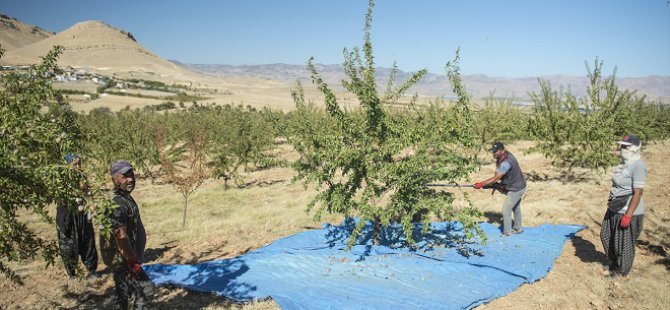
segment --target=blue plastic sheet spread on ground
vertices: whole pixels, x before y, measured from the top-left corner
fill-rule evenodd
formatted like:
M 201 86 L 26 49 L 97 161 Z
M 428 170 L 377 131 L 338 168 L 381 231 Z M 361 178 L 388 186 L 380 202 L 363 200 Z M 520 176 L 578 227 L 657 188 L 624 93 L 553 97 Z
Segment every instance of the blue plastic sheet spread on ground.
M 533 283 L 546 275 L 561 252 L 565 241 L 585 227 L 572 225 L 544 225 L 526 229 L 522 234 L 502 238 L 498 227 L 483 222 L 480 226 L 489 238 L 486 245 L 464 241 L 462 227 L 459 223 L 449 222 L 432 223 L 428 234 L 420 235 L 418 229 L 414 239 L 418 241 L 413 250 L 405 246 L 402 230 L 398 227 L 391 227 L 381 232 L 380 245 L 372 245 L 370 226 L 364 230 L 361 244 L 347 251 L 346 242 L 355 222 L 349 221 L 337 226 L 325 225 L 323 229 L 306 231 L 279 240 L 267 246 L 234 258 L 217 260 L 193 265 L 148 265 L 144 268 L 156 285 L 174 285 L 197 291 L 212 292 L 237 301 L 244 301 L 271 297 L 284 309 L 468 309 L 506 295 L 524 283 Z

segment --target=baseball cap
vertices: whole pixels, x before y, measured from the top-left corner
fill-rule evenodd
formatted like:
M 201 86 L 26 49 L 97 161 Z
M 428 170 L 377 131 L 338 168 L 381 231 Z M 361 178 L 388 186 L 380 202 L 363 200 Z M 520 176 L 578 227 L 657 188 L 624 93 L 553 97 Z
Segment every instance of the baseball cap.
M 67 164 L 71 164 L 75 159 L 80 158 L 78 154 L 68 154 L 65 156 L 65 160 Z
M 641 142 L 639 138 L 639 137 L 632 135 L 625 135 L 621 140 L 616 143 L 623 145 L 627 145 L 629 146 L 631 145 L 640 146 Z
M 500 142 L 494 142 L 490 150 L 493 153 L 501 149 L 504 149 L 504 144 Z
M 110 169 L 110 175 L 113 175 L 117 173 L 124 174 L 129 171 L 133 169 L 132 165 L 127 161 L 123 160 L 120 160 L 113 163 Z

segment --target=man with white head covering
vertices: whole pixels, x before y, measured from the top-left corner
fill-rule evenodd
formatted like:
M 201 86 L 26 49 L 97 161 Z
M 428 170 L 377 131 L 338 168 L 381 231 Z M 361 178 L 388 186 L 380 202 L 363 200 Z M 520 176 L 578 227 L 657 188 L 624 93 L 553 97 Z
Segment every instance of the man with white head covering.
M 645 206 L 642 197 L 647 177 L 647 168 L 641 157 L 641 140 L 635 135 L 626 135 L 618 142 L 621 164 L 613 169 L 612 185 L 609 197 L 607 210 L 602 223 L 600 236 L 605 251 L 611 262 L 609 266 L 610 274 L 607 276 L 626 276 L 631 270 L 635 254 L 635 245 L 643 227 L 644 210 Z

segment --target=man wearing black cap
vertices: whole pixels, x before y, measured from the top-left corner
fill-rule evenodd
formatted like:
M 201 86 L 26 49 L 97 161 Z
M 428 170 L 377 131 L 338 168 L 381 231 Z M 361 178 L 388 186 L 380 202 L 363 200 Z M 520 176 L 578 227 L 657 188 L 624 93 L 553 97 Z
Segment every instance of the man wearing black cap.
M 503 206 L 503 235 L 507 236 L 514 234 L 523 232 L 521 208 L 520 203 L 526 188 L 526 182 L 518 162 L 514 156 L 510 152 L 506 151 L 503 143 L 499 142 L 495 142 L 490 149 L 496 161 L 496 171 L 494 177 L 488 179 L 484 181 L 475 183 L 473 187 L 480 189 L 488 185 L 498 182 L 502 185 L 502 192 L 507 196 Z M 514 214 L 514 222 L 512 226 L 512 211 Z
M 117 306 L 121 309 L 128 309 L 130 296 L 135 294 L 135 309 L 146 309 L 149 305 L 154 292 L 154 287 L 147 275 L 141 267 L 146 243 L 146 234 L 140 216 L 138 205 L 130 194 L 135 187 L 135 176 L 132 165 L 127 161 L 117 161 L 111 165 L 110 173 L 114 186 L 114 196 L 113 201 L 115 206 L 109 216 L 112 227 L 112 234 L 107 238 L 101 238 L 101 252 L 105 263 L 112 269 L 117 298 Z
M 79 256 L 87 269 L 89 279 L 94 279 L 99 278 L 96 272 L 98 262 L 98 258 L 95 245 L 94 231 L 91 218 L 85 208 L 85 199 L 81 197 L 75 200 L 59 203 L 57 207 L 56 218 L 58 242 L 61 256 L 67 273 L 70 278 L 74 278 L 76 273 Z M 80 174 L 82 183 L 76 185 L 74 189 L 85 193 L 89 190 L 86 178 L 82 173 L 80 169 L 81 159 L 77 154 L 68 154 L 65 158 L 66 163 L 69 164 L 74 172 Z

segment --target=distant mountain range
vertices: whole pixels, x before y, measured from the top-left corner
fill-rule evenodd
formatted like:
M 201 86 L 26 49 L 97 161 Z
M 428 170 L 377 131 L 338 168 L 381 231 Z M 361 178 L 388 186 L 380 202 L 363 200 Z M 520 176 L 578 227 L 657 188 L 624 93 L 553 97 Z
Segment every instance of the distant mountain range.
M 538 78 L 548 81 L 555 90 L 563 89 L 577 96 L 585 96 L 589 82 L 587 76 L 575 76 L 559 75 L 517 78 L 491 77 L 485 75 L 478 74 L 474 75 L 466 75 L 462 77 L 468 91 L 474 98 L 484 98 L 492 96 L 499 98 L 511 98 L 519 100 L 529 100 L 529 92 L 539 93 L 540 89 Z M 311 77 L 305 65 L 280 64 L 248 65 L 193 64 L 185 64 L 171 59 L 174 64 L 202 73 L 222 77 L 244 76 L 272 80 L 276 80 L 292 83 L 299 81 L 304 84 L 311 83 Z M 636 90 L 636 95 L 646 95 L 649 99 L 666 103 L 670 103 L 670 76 L 648 76 L 632 78 L 617 78 L 616 83 L 621 89 Z M 416 86 L 409 90 L 409 96 L 415 92 L 425 96 L 438 96 L 453 97 L 454 95 L 446 75 L 427 73 Z M 343 90 L 340 80 L 346 78 L 341 65 L 332 65 L 316 64 L 317 70 L 328 85 L 337 90 Z M 391 68 L 377 67 L 376 72 L 377 81 L 382 91 L 386 88 Z M 399 71 L 395 81 L 403 81 L 411 76 L 412 72 Z
M 131 33 L 114 27 L 99 21 L 86 21 L 78 23 L 57 34 L 45 30 L 22 22 L 6 15 L 0 14 L 0 46 L 7 51 L 0 61 L 0 65 L 16 66 L 37 63 L 55 45 L 63 46 L 65 50 L 58 61 L 61 66 L 71 66 L 97 72 L 102 74 L 170 81 L 181 81 L 195 84 L 206 83 L 210 85 L 223 83 L 220 78 L 252 78 L 253 80 L 231 82 L 221 87 L 226 88 L 240 87 L 248 89 L 261 85 L 292 84 L 299 80 L 306 85 L 312 82 L 305 65 L 280 64 L 248 65 L 237 66 L 217 64 L 186 64 L 175 61 L 168 61 L 157 56 L 137 42 Z M 537 77 L 518 78 L 490 77 L 483 75 L 464 75 L 463 80 L 469 93 L 476 98 L 485 98 L 491 96 L 527 101 L 529 97 L 529 92 L 539 92 L 540 88 Z M 635 78 L 622 77 L 617 79 L 617 85 L 623 89 L 636 90 L 638 95 L 645 95 L 650 99 L 670 103 L 670 76 L 648 76 Z M 414 87 L 407 92 L 408 96 L 416 92 L 423 96 L 437 96 L 454 97 L 450 85 L 445 75 L 441 75 L 429 73 Z M 585 76 L 554 75 L 539 77 L 550 82 L 554 89 L 569 89 L 575 96 L 584 96 L 589 82 Z M 343 91 L 340 81 L 345 78 L 341 65 L 329 65 L 317 64 L 316 68 L 326 83 L 337 91 Z M 391 69 L 380 67 L 375 71 L 381 91 L 385 89 Z M 412 73 L 399 71 L 396 81 L 402 81 L 410 77 Z

